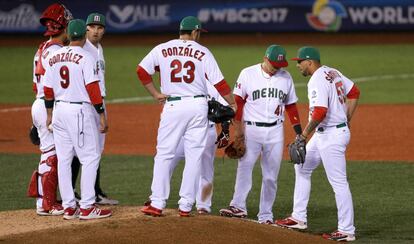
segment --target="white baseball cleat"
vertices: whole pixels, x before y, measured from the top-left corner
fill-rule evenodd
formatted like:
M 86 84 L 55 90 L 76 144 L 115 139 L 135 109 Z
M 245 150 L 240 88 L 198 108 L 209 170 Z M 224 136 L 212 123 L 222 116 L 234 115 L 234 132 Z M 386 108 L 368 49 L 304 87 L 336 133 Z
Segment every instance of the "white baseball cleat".
M 222 209 L 219 211 L 221 216 L 228 217 L 246 218 L 247 216 L 247 211 L 244 210 L 233 206 L 229 206 L 228 208 Z
M 339 241 L 345 241 L 349 242 L 350 241 L 354 241 L 356 240 L 355 235 L 345 233 L 338 230 L 335 231 L 331 233 L 326 233 L 322 235 L 323 238 L 328 240 Z
M 279 226 L 288 228 L 292 229 L 296 229 L 303 230 L 307 229 L 307 223 L 302 221 L 297 220 L 292 217 L 287 217 L 287 218 L 275 221 L 275 224 Z
M 53 208 L 49 210 L 45 210 L 42 208 L 38 208 L 36 209 L 36 213 L 40 216 L 58 216 L 64 214 L 64 210 L 61 204 L 56 204 L 52 207 Z
M 81 208 L 80 211 L 79 219 L 82 220 L 86 220 L 104 218 L 109 217 L 112 215 L 112 211 L 108 209 L 101 209 L 95 206 L 91 206 L 90 208 L 85 209 Z

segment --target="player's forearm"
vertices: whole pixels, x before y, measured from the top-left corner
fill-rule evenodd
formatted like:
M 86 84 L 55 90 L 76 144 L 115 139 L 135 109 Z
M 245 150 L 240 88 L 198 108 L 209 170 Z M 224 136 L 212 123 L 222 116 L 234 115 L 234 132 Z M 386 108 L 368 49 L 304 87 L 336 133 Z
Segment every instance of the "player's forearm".
M 350 122 L 355 111 L 358 104 L 358 99 L 347 99 L 346 103 L 347 107 L 347 118 L 348 122 Z
M 224 98 L 224 99 L 229 105 L 230 106 L 235 110 L 233 111 L 237 111 L 237 105 L 234 99 L 234 97 L 232 93 L 230 93 L 222 97 Z
M 302 133 L 302 136 L 306 139 L 316 128 L 323 120 L 326 116 L 327 112 L 327 108 L 325 107 L 324 107 L 317 106 L 313 107 L 312 115 L 310 120 L 306 126 Z
M 235 121 L 233 121 L 234 127 L 234 133 L 235 138 L 239 138 L 244 137 L 244 125 L 242 121 L 233 120 Z
M 149 83 L 143 86 L 145 87 L 145 88 L 148 92 L 149 93 L 150 93 L 152 97 L 157 98 L 157 97 L 160 93 L 156 88 L 153 82 Z
M 315 129 L 320 123 L 321 122 L 313 119 L 311 119 L 305 127 L 302 133 L 302 135 L 305 139 L 309 137 L 309 136 Z

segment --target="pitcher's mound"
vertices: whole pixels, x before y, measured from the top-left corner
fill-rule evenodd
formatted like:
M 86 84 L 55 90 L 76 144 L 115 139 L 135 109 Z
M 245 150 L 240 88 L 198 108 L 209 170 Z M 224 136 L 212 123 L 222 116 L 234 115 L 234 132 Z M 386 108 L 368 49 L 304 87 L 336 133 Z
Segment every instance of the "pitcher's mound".
M 0 242 L 37 243 L 163 243 L 215 243 L 228 243 L 232 244 L 241 243 L 327 243 L 319 236 L 303 233 L 277 227 L 259 224 L 253 221 L 213 216 L 203 216 L 197 215 L 187 218 L 179 217 L 176 210 L 165 210 L 165 216 L 157 218 L 146 216 L 139 211 L 140 207 L 136 206 L 132 207 L 121 206 L 112 208 L 114 216 L 104 219 L 83 221 L 77 220 L 63 220 L 62 216 L 52 217 L 41 217 L 36 215 L 35 210 L 24 210 L 0 212 L 1 225 L 0 230 Z

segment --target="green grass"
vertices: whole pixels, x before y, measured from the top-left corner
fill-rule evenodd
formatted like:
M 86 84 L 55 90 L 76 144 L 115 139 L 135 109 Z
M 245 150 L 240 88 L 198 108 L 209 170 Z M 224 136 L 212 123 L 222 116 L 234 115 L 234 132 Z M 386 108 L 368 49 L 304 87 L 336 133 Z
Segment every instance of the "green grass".
M 350 78 L 405 74 L 414 74 L 412 67 L 414 56 L 409 54 L 414 52 L 414 45 L 351 45 L 349 46 L 319 46 L 323 63 L 329 66 L 337 68 Z M 109 99 L 143 96 L 149 96 L 137 79 L 135 71 L 137 65 L 153 46 L 123 46 L 121 47 L 105 47 L 107 91 Z M 0 61 L 0 69 L 2 76 L 0 83 L 0 103 L 9 103 L 30 104 L 34 98 L 31 89 L 33 56 L 37 45 L 33 43 L 33 48 L 25 47 L 18 48 L 8 47 L 0 47 L 0 53 L 3 58 Z M 383 103 L 390 104 L 413 103 L 411 92 L 414 88 L 414 78 L 404 79 L 393 78 L 388 80 L 378 80 L 359 83 L 362 92 L 361 103 Z M 237 46 L 215 45 L 210 47 L 227 81 L 232 85 L 236 80 L 242 68 L 261 62 L 266 46 Z M 298 86 L 297 91 L 300 103 L 307 103 L 306 90 L 306 83 L 308 79 L 300 75 L 295 66 L 295 62 L 291 61 L 288 68 Z M 286 45 L 289 58 L 295 56 L 299 46 Z
M 358 243 L 406 243 L 414 241 L 412 234 L 414 223 L 412 216 L 414 212 L 414 196 L 413 181 L 414 165 L 406 163 L 395 163 L 379 162 L 375 163 L 352 162 L 348 163 L 348 175 L 353 197 L 355 212 L 355 222 L 357 229 Z M 104 156 L 102 163 L 102 178 L 101 183 L 105 191 L 115 198 L 120 200 L 121 205 L 142 205 L 150 193 L 150 186 L 152 178 L 152 158 L 136 156 Z M 0 197 L 1 201 L 0 211 L 29 208 L 34 208 L 34 200 L 29 198 L 25 197 L 26 188 L 32 171 L 37 165 L 38 156 L 30 154 L 24 155 L 0 154 Z M 323 168 L 319 167 L 313 174 L 312 191 L 308 209 L 309 232 L 314 234 L 330 231 L 336 228 L 336 209 L 333 192 L 326 178 Z M 215 166 L 215 190 L 213 200 L 213 214 L 217 214 L 219 209 L 228 205 L 233 193 L 237 161 L 217 158 Z M 281 218 L 291 213 L 292 206 L 294 175 L 293 167 L 290 163 L 283 162 L 278 182 L 278 192 L 274 210 L 275 218 Z M 259 164 L 256 165 L 253 178 L 253 186 L 248 199 L 249 218 L 256 218 L 258 210 L 261 178 Z M 177 208 L 178 193 L 183 164 L 180 163 L 173 177 L 170 197 L 167 207 Z

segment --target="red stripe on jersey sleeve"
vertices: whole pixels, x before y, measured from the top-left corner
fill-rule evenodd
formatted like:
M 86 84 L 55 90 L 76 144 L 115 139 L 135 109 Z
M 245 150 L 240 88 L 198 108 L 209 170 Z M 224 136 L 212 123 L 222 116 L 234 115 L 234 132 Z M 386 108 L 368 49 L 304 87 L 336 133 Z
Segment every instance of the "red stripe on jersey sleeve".
M 152 82 L 153 82 L 151 75 L 149 75 L 149 74 L 145 69 L 140 66 L 138 66 L 136 71 L 137 73 L 138 78 L 144 86 Z
M 300 124 L 300 120 L 298 110 L 296 104 L 297 103 L 293 103 L 293 104 L 286 105 L 285 108 L 290 120 L 291 124 L 294 125 Z
M 243 109 L 246 102 L 247 101 L 240 96 L 236 95 L 233 97 L 235 97 L 235 101 L 237 105 L 237 109 L 234 119 L 237 121 L 241 121 L 241 119 L 243 115 Z
M 348 92 L 347 97 L 347 98 L 352 99 L 358 99 L 360 95 L 360 91 L 356 85 L 354 84 L 351 90 Z
M 224 78 L 223 80 L 214 85 L 217 90 L 220 94 L 222 96 L 228 95 L 231 91 L 231 90 L 226 81 L 225 80 Z
M 46 100 L 53 100 L 54 98 L 54 92 L 52 88 L 45 86 L 44 87 L 44 92 Z
M 314 108 L 314 109 L 312 113 L 312 119 L 316 121 L 320 122 L 325 118 L 327 113 L 327 108 L 325 107 L 317 106 L 315 107 Z
M 103 102 L 99 86 L 99 81 L 94 81 L 94 82 L 87 84 L 86 87 L 88 94 L 93 105 L 100 104 L 104 103 Z

